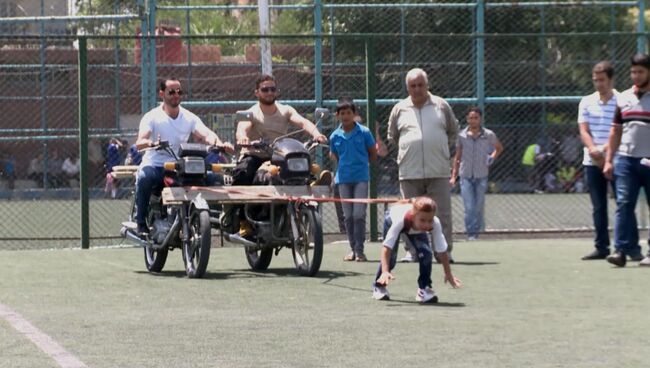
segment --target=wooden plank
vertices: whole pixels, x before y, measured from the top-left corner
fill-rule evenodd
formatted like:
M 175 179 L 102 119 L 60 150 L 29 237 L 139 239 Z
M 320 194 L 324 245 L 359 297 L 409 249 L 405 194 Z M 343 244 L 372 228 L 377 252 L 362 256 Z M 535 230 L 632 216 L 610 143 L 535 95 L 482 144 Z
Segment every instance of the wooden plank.
M 294 197 L 301 197 L 305 196 L 319 198 L 331 197 L 331 191 L 329 186 L 216 186 L 214 187 L 186 187 L 164 188 L 162 192 L 163 204 L 178 204 L 190 201 L 200 194 L 202 198 L 209 202 L 226 203 L 254 203 L 285 202 L 289 196 Z
M 131 179 L 135 177 L 136 176 L 134 176 L 138 169 L 138 165 L 118 165 L 113 167 L 112 172 L 110 173 L 113 178 L 118 179 Z
M 135 177 L 135 172 L 119 171 L 114 171 L 110 173 L 113 178 L 116 179 L 134 179 Z
M 113 166 L 112 171 L 116 171 L 133 172 L 137 171 L 137 170 L 139 166 L 137 165 L 115 165 L 117 166 Z

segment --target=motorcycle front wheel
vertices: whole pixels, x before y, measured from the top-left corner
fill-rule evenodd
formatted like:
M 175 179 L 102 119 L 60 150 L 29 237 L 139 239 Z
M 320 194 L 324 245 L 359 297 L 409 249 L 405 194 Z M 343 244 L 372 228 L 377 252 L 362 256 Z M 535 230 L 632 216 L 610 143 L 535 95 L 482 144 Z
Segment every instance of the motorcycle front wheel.
M 323 253 L 323 242 L 322 221 L 321 217 L 316 208 L 310 206 L 302 205 L 297 213 L 298 218 L 296 219 L 299 235 L 299 239 L 294 239 L 292 251 L 295 266 L 301 276 L 314 276 L 319 270 L 321 264 Z
M 209 211 L 205 210 L 193 211 L 190 215 L 188 241 L 183 242 L 182 249 L 183 260 L 185 265 L 186 273 L 189 278 L 201 278 L 205 273 L 209 261 L 211 245 L 211 228 Z

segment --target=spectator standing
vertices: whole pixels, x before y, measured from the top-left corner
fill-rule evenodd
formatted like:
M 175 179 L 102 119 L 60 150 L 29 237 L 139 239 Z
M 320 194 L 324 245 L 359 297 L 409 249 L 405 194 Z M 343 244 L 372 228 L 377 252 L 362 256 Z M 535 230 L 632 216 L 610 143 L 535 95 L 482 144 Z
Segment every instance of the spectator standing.
M 374 138 L 376 142 L 376 146 L 377 154 L 378 159 L 387 156 L 388 153 L 387 148 L 383 141 L 379 132 L 379 127 L 377 123 L 375 126 L 375 134 Z M 346 232 L 344 216 L 343 210 L 341 202 L 335 202 L 335 206 L 337 218 L 339 229 L 342 234 Z M 335 179 L 332 183 L 333 197 L 336 198 L 340 198 L 339 187 L 335 183 Z M 357 110 L 357 114 L 354 119 L 358 124 L 363 124 L 363 120 L 361 116 Z
M 615 193 L 615 186 L 614 181 L 609 181 L 604 175 L 602 170 L 608 145 L 608 136 L 615 112 L 618 93 L 613 87 L 614 68 L 609 62 L 603 61 L 596 64 L 592 69 L 592 80 L 595 92 L 582 98 L 579 105 L 578 118 L 581 139 L 584 146 L 582 162 L 592 205 L 592 215 L 595 231 L 594 250 L 581 258 L 585 260 L 605 259 L 610 253 L 610 239 L 608 227 L 608 185 Z
M 115 138 L 111 138 L 107 147 L 106 155 L 105 174 L 106 182 L 104 191 L 107 196 L 110 193 L 111 198 L 116 198 L 117 188 L 116 184 L 112 175 L 111 174 L 114 166 L 118 166 L 122 161 L 120 158 L 120 150 L 122 147 L 122 143 L 119 139 Z
M 369 168 L 369 161 L 376 161 L 377 155 L 376 144 L 372 134 L 368 128 L 355 121 L 356 109 L 352 99 L 344 97 L 338 100 L 336 108 L 336 116 L 341 125 L 330 135 L 330 155 L 332 159 L 337 161 L 337 169 L 335 177 L 335 183 L 342 198 L 350 198 L 355 199 L 368 197 L 368 184 L 370 179 Z M 345 261 L 352 261 L 363 262 L 368 261 L 364 252 L 364 247 L 366 228 L 366 215 L 367 203 L 342 203 L 346 230 L 351 250 L 344 258 Z
M 461 195 L 464 203 L 464 218 L 467 235 L 470 241 L 477 240 L 480 232 L 485 229 L 484 218 L 485 195 L 487 191 L 489 168 L 504 149 L 494 132 L 482 126 L 482 110 L 477 107 L 470 107 L 466 116 L 468 126 L 459 133 L 450 181 L 452 188 L 456 183 L 456 178 L 460 176 Z
M 451 170 L 450 158 L 458 133 L 458 122 L 449 104 L 442 98 L 429 93 L 428 77 L 425 71 L 415 67 L 407 73 L 405 80 L 409 96 L 396 104 L 391 111 L 388 124 L 388 140 L 399 148 L 397 157 L 400 191 L 403 198 L 412 198 L 420 196 L 427 196 L 433 199 L 437 204 L 443 232 L 448 246 L 447 251 L 450 255 L 453 248 L 451 205 L 451 195 L 449 185 Z M 413 261 L 413 254 L 410 250 L 402 261 Z
M 640 266 L 650 266 L 650 251 L 644 259 L 638 241 L 638 228 L 636 222 L 635 209 L 641 187 L 645 191 L 647 204 L 650 208 L 650 139 L 650 55 L 639 53 L 631 58 L 630 75 L 633 83 L 633 87 L 621 93 L 617 98 L 617 105 L 612 125 L 610 130 L 603 173 L 609 179 L 615 178 L 616 196 L 617 207 L 616 212 L 614 234 L 616 251 L 607 257 L 607 261 L 619 267 L 625 267 L 627 255 L 633 260 L 640 260 Z

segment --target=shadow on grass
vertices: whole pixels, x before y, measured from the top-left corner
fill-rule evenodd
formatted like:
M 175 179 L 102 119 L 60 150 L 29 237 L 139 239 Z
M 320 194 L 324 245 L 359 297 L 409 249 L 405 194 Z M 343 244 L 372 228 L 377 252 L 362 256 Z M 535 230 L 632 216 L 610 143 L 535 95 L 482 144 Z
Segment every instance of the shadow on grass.
M 272 268 L 264 271 L 254 271 L 249 269 L 229 270 L 218 272 L 206 272 L 202 279 L 212 280 L 213 279 L 225 280 L 230 279 L 253 278 L 280 277 L 307 277 L 301 276 L 295 268 Z M 339 271 L 321 270 L 316 275 L 310 278 L 331 280 L 343 277 L 351 277 L 365 275 L 361 273 L 348 271 L 343 272 Z M 133 271 L 137 274 L 149 274 L 154 277 L 162 277 L 187 278 L 186 272 L 181 270 L 165 271 L 158 273 L 152 273 L 140 270 L 141 271 Z
M 494 265 L 498 265 L 501 263 L 499 262 L 483 262 L 463 261 L 456 261 L 452 264 L 455 266 L 457 265 L 462 266 L 466 265 L 467 266 L 475 266 Z
M 494 265 L 498 265 L 501 263 L 499 262 L 482 262 L 478 261 L 474 262 L 475 261 L 456 261 L 451 265 L 470 266 L 475 266 Z M 398 265 L 416 264 L 419 262 L 399 262 L 399 261 L 395 264 Z M 378 260 L 369 260 L 364 263 L 374 263 L 378 264 L 381 262 Z M 439 263 L 434 261 L 433 264 L 437 264 Z
M 437 307 L 452 308 L 456 308 L 465 307 L 466 305 L 465 303 L 457 302 L 448 302 L 426 303 L 421 303 L 416 301 L 410 300 L 402 300 L 392 299 L 386 302 L 388 307 L 401 307 L 405 306 L 414 305 L 425 307 Z

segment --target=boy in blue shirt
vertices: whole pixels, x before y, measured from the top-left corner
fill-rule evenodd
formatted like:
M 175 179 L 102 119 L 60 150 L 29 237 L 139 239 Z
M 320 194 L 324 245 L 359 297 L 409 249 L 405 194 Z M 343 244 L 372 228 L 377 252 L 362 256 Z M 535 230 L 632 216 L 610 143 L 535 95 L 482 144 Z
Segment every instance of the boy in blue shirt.
M 338 100 L 336 107 L 336 116 L 341 125 L 330 135 L 330 157 L 338 162 L 335 179 L 335 183 L 338 187 L 341 198 L 368 198 L 369 162 L 377 159 L 377 152 L 373 136 L 369 129 L 355 121 L 356 108 L 352 99 L 348 97 L 343 97 Z M 366 203 L 342 203 L 347 234 L 351 249 L 350 253 L 344 257 L 344 261 L 352 261 L 363 262 L 367 260 L 364 251 L 364 245 L 366 229 Z

